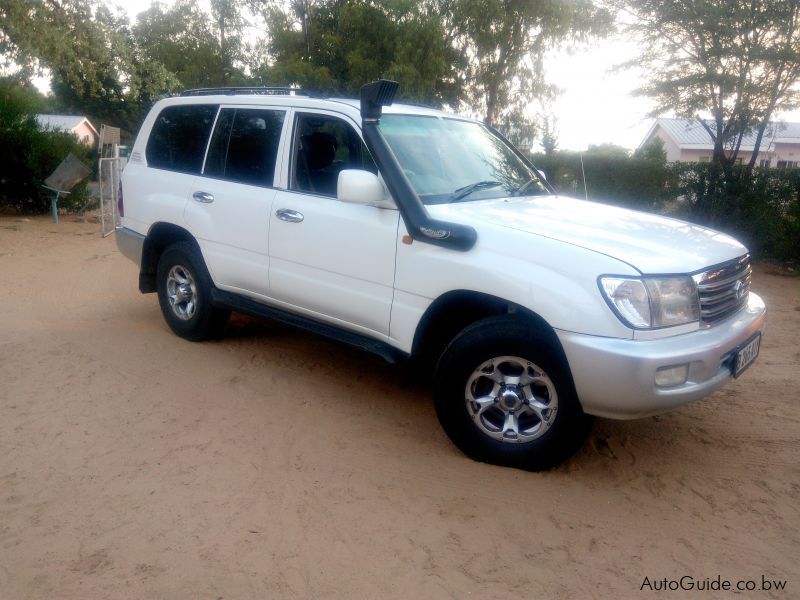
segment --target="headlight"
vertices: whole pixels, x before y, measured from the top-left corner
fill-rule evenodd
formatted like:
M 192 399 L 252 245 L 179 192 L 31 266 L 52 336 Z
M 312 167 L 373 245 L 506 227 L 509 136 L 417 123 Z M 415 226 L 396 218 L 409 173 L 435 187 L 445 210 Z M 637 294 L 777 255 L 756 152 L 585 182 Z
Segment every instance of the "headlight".
M 636 328 L 646 328 L 651 326 L 651 320 L 649 298 L 646 289 L 641 279 L 629 279 L 605 277 L 600 279 L 601 289 L 619 317 L 627 324 Z
M 648 277 L 642 278 L 600 277 L 600 287 L 606 299 L 621 320 L 629 326 L 639 329 L 659 328 L 690 323 L 699 320 L 699 302 L 696 285 L 690 276 L 679 277 Z
M 649 292 L 652 321 L 652 327 L 665 327 L 699 321 L 700 312 L 698 292 L 694 281 L 689 277 L 673 277 L 671 278 L 645 278 L 645 283 Z

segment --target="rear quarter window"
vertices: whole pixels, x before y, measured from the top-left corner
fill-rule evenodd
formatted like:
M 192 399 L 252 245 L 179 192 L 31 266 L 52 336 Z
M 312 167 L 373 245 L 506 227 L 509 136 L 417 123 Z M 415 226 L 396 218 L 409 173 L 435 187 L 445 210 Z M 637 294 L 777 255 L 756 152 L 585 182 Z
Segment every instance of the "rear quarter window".
M 146 157 L 149 166 L 186 173 L 200 173 L 205 152 L 206 144 L 218 109 L 218 105 L 182 105 L 166 107 L 160 112 L 151 130 L 146 149 Z

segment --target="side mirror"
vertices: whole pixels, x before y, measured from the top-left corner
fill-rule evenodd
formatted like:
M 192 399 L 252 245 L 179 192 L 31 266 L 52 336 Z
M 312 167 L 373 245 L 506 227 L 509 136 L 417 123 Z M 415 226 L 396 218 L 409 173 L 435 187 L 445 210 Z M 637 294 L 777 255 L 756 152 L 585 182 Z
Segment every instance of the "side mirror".
M 368 171 L 350 169 L 339 172 L 337 188 L 337 198 L 343 202 L 372 205 L 387 205 L 385 197 L 384 188 L 378 176 Z

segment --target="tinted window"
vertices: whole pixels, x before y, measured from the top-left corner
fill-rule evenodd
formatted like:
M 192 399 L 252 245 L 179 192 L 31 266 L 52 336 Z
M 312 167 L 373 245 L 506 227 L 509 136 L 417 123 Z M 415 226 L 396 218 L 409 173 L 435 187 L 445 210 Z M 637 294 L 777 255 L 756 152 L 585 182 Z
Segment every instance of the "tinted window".
M 167 107 L 160 112 L 152 129 L 146 148 L 146 155 L 149 166 L 189 173 L 199 173 L 201 169 L 207 141 L 218 107 L 214 105 L 183 105 Z
M 235 114 L 235 109 L 222 109 L 219 114 L 209 147 L 205 162 L 203 174 L 215 176 L 224 176 L 225 164 L 232 125 Z
M 342 169 L 362 169 L 377 173 L 377 169 L 365 145 L 354 129 L 343 120 L 332 117 L 306 114 L 298 116 L 295 129 L 293 155 L 293 175 L 290 188 L 296 190 L 336 197 L 338 174 Z
M 256 109 L 222 109 L 211 142 L 204 172 L 205 175 L 253 185 L 272 186 L 284 114 L 280 111 Z

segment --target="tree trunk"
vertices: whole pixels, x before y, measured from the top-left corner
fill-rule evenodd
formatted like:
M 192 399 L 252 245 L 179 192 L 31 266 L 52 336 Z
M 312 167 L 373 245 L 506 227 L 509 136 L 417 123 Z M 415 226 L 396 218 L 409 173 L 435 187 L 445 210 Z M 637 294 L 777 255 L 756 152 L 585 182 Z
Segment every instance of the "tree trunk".
M 486 116 L 484 122 L 489 126 L 493 128 L 496 117 L 497 103 L 497 93 L 496 84 L 493 82 L 486 85 L 487 98 L 486 105 Z
M 497 61 L 494 70 L 485 86 L 487 91 L 486 114 L 485 123 L 493 128 L 497 118 L 499 89 L 501 78 L 504 76 L 507 50 L 505 46 L 500 46 Z
M 301 25 L 305 43 L 306 55 L 306 61 L 311 61 L 311 49 L 310 26 L 310 8 L 308 0 L 301 0 Z
M 752 155 L 748 164 L 748 171 L 753 171 L 758 156 L 765 131 L 768 125 L 768 121 L 764 120 L 759 126 L 757 131 L 757 135 Z
M 783 71 L 782 66 L 779 70 L 775 88 L 767 111 L 763 116 L 762 122 L 759 125 L 756 140 L 751 158 L 748 164 L 748 171 L 752 172 L 754 168 L 766 128 L 769 124 L 769 121 L 777 103 L 779 92 L 780 79 Z
M 218 21 L 220 43 L 221 59 L 221 80 L 223 84 L 227 83 L 229 74 L 228 63 L 226 34 L 224 16 L 220 14 Z

